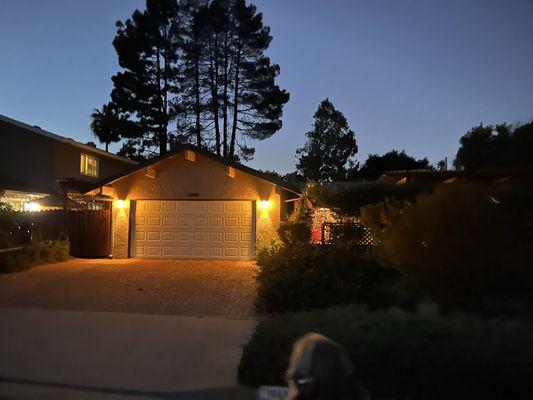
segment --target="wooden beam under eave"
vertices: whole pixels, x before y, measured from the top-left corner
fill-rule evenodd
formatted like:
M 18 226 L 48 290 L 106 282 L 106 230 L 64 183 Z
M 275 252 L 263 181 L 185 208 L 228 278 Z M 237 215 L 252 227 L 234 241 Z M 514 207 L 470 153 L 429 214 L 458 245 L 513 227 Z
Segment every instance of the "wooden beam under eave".
M 232 177 L 230 178 L 234 178 L 235 176 L 235 169 L 233 167 L 229 166 L 227 166 L 227 176 Z
M 150 178 L 155 178 L 156 176 L 156 171 L 153 167 L 149 166 L 144 168 L 144 172 L 145 176 L 146 176 Z
M 189 150 L 185 150 L 185 159 L 187 159 L 189 161 L 194 162 L 195 160 L 195 153 L 193 151 Z

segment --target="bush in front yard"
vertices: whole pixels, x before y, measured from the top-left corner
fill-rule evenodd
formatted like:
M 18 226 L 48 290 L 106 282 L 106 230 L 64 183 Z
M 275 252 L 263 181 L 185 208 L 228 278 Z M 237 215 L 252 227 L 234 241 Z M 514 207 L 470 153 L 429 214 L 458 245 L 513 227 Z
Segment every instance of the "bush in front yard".
M 349 306 L 295 314 L 272 316 L 261 320 L 249 342 L 244 348 L 239 368 L 239 379 L 241 383 L 254 386 L 284 384 L 283 380 L 293 342 L 304 334 L 312 331 L 320 333 L 338 342 L 346 348 L 364 383 L 371 391 L 374 398 L 413 399 L 446 399 L 450 398 L 469 399 L 530 399 L 530 383 L 533 378 L 533 325 L 525 322 L 498 320 L 488 320 L 462 314 L 440 315 L 432 306 L 414 313 L 395 309 L 370 313 L 361 307 Z
M 0 254 L 0 273 L 16 272 L 26 270 L 34 266 L 42 264 L 59 262 L 68 260 L 70 249 L 69 242 L 65 241 L 48 241 L 44 242 L 38 241 L 33 241 L 28 245 L 24 245 L 23 250 Z
M 400 302 L 406 304 L 410 302 L 409 296 L 402 296 L 402 292 L 397 284 L 398 274 L 393 270 L 382 267 L 373 254 L 360 252 L 341 246 L 319 246 L 301 242 L 282 245 L 268 251 L 263 251 L 256 256 L 260 270 L 258 276 L 258 296 L 256 305 L 259 312 L 271 312 L 282 313 L 356 302 L 367 304 L 373 308 L 385 307 Z
M 443 185 L 437 188 L 434 193 L 419 195 L 414 203 L 402 203 L 390 201 L 362 209 L 362 220 L 373 232 L 375 241 L 381 243 L 380 247 L 388 265 L 398 270 L 406 279 L 417 285 L 444 306 L 462 309 L 479 309 L 487 299 L 533 302 L 533 267 L 531 261 L 533 257 L 533 188 L 520 186 L 484 185 L 473 183 Z

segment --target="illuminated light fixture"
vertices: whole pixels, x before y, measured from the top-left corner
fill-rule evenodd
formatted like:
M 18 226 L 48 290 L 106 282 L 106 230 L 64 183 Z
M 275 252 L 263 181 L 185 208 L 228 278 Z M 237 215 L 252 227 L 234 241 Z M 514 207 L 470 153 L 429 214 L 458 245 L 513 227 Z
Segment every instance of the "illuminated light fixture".
M 271 204 L 269 200 L 264 200 L 260 201 L 260 203 L 261 209 L 265 211 L 269 209 Z
M 118 209 L 123 209 L 125 206 L 125 201 L 123 200 L 117 200 L 116 204 Z
M 27 211 L 32 212 L 36 212 L 41 211 L 42 207 L 42 206 L 36 203 L 32 202 L 28 203 L 27 202 L 25 207 Z

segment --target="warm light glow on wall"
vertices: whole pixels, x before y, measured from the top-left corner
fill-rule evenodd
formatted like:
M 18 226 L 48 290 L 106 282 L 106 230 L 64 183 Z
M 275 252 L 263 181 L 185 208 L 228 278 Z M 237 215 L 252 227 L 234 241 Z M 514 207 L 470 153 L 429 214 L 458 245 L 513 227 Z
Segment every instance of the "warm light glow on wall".
M 261 201 L 260 202 L 260 207 L 262 211 L 266 211 L 270 209 L 271 205 L 271 202 L 268 200 L 263 200 Z
M 117 200 L 116 205 L 118 209 L 123 209 L 125 206 L 125 201 L 123 200 Z

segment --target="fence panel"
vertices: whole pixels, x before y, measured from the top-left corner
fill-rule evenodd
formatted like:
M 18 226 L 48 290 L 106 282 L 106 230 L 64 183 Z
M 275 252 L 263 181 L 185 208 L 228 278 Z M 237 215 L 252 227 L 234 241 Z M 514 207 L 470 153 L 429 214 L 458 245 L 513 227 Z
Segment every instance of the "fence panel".
M 341 242 L 347 245 L 349 245 L 367 248 L 371 248 L 374 244 L 369 230 L 359 222 L 327 222 L 322 225 L 322 244 L 332 244 Z
M 110 253 L 110 234 L 111 212 L 108 208 L 103 210 L 53 210 L 29 213 L 24 213 L 23 220 L 25 221 L 21 229 L 35 238 L 39 238 L 43 240 L 56 240 L 66 238 L 70 241 L 70 251 L 72 256 L 79 257 L 107 257 Z

